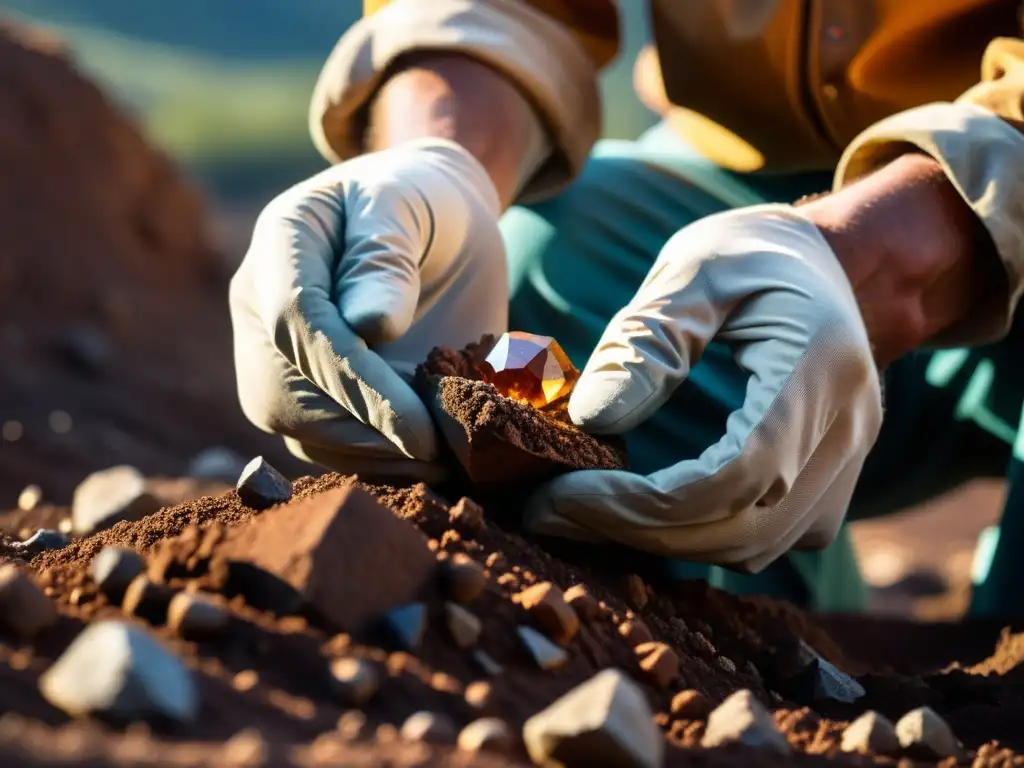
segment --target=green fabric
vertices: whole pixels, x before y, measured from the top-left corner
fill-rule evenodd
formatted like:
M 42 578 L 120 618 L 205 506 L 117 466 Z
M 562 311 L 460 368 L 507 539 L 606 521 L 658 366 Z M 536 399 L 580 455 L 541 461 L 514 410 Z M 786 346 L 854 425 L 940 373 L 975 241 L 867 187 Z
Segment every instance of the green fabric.
M 556 198 L 533 206 L 511 208 L 501 225 L 509 252 L 512 290 L 511 328 L 555 336 L 576 365 L 582 368 L 611 316 L 630 300 L 666 240 L 686 224 L 730 206 L 763 202 L 766 198 L 742 179 L 712 167 L 656 129 L 638 142 L 601 142 L 580 178 L 565 192 Z M 673 399 L 652 419 L 626 436 L 632 468 L 644 474 L 698 455 L 722 435 L 728 415 L 742 404 L 747 381 L 726 347 L 712 343 Z M 857 610 L 864 606 L 864 591 L 846 530 L 826 552 L 790 553 L 756 576 L 735 573 L 715 566 L 661 560 L 655 565 L 679 578 L 706 578 L 711 584 L 734 592 L 768 594 L 826 610 Z M 774 180 L 775 201 L 786 201 L 823 188 L 820 175 L 809 184 L 807 178 L 787 186 L 784 180 Z

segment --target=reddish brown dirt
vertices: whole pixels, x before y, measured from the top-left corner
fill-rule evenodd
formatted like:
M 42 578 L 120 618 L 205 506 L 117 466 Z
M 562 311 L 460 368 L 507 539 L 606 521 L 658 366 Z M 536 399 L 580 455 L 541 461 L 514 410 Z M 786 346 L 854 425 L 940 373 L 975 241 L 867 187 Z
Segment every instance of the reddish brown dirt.
M 417 371 L 417 386 L 433 413 L 455 457 L 472 484 L 489 486 L 492 492 L 503 487 L 523 487 L 569 470 L 590 469 L 624 469 L 629 465 L 624 445 L 619 439 L 592 436 L 573 425 L 567 416 L 567 399 L 563 398 L 541 410 L 503 396 L 494 386 L 481 380 L 483 373 L 482 362 L 495 342 L 494 336 L 487 336 L 459 351 L 435 347 Z
M 151 149 L 134 125 L 119 114 L 97 88 L 80 76 L 55 42 L 30 31 L 0 26 L 0 296 L 4 297 L 0 331 L 0 428 L 7 436 L 0 440 L 0 506 L 13 507 L 20 489 L 30 483 L 41 483 L 46 500 L 66 504 L 74 487 L 88 472 L 120 463 L 133 463 L 148 474 L 181 475 L 193 454 L 214 443 L 233 446 L 247 454 L 266 452 L 287 469 L 280 443 L 247 425 L 237 406 L 230 355 L 230 328 L 226 308 L 227 274 L 207 243 L 203 202 L 166 158 Z M 90 363 L 89 346 L 98 348 Z
M 913 706 L 928 704 L 947 717 L 961 739 L 973 750 L 998 739 L 1000 748 L 1024 748 L 1018 725 L 1024 708 L 1024 688 L 1017 672 L 1021 641 L 1006 635 L 994 655 L 967 669 L 935 671 L 957 657 L 938 659 L 932 668 L 915 677 L 880 671 L 886 664 L 870 653 L 907 628 L 894 623 L 874 635 L 855 622 L 826 621 L 836 634 L 829 636 L 816 621 L 784 603 L 736 598 L 694 582 L 653 595 L 600 568 L 554 558 L 533 543 L 488 524 L 482 531 L 456 530 L 449 522 L 447 503 L 423 485 L 408 488 L 367 487 L 378 499 L 426 533 L 440 558 L 463 551 L 489 570 L 488 587 L 471 607 L 484 623 L 481 645 L 506 671 L 488 682 L 491 690 L 482 706 L 466 702 L 467 687 L 486 678 L 467 652 L 454 647 L 442 627 L 440 602 L 430 601 L 431 625 L 421 652 L 414 655 L 381 647 L 372 636 L 333 635 L 307 616 L 278 616 L 246 604 L 242 597 L 224 598 L 234 617 L 230 634 L 221 640 L 187 644 L 159 626 L 152 628 L 198 672 L 204 705 L 199 723 L 184 731 L 134 731 L 122 738 L 94 723 L 88 730 L 100 765 L 123 749 L 122 739 L 169 740 L 177 750 L 213 761 L 222 742 L 243 729 L 259 729 L 267 750 L 293 760 L 312 743 L 345 751 L 346 759 L 384 760 L 383 750 L 399 749 L 389 741 L 406 716 L 421 709 L 445 712 L 460 725 L 483 713 L 503 717 L 515 727 L 560 694 L 606 666 L 619 666 L 640 680 L 672 745 L 668 765 L 789 765 L 766 755 L 732 750 L 710 753 L 696 749 L 704 723 L 676 719 L 668 713 L 673 692 L 695 687 L 716 703 L 736 688 L 747 687 L 776 710 L 776 719 L 797 751 L 796 762 L 810 764 L 823 759 L 857 765 L 859 761 L 836 753 L 842 724 L 870 706 L 894 718 Z M 126 523 L 31 560 L 31 568 L 59 605 L 63 622 L 30 645 L 0 644 L 0 702 L 31 721 L 33 733 L 47 725 L 67 729 L 66 719 L 37 695 L 34 682 L 85 621 L 119 613 L 94 588 L 86 571 L 91 558 L 106 544 L 134 547 L 148 556 L 151 575 L 164 575 L 177 589 L 192 581 L 210 588 L 202 562 L 214 557 L 226 532 L 256 515 L 230 492 L 171 507 L 137 523 Z M 581 583 L 608 608 L 570 643 L 571 662 L 555 672 L 540 671 L 523 655 L 512 630 L 527 615 L 511 598 L 523 587 L 548 580 L 563 588 Z M 868 697 L 855 705 L 825 706 L 779 698 L 783 673 L 800 637 L 843 668 L 860 673 Z M 336 728 L 343 711 L 327 687 L 326 661 L 344 653 L 376 660 L 390 672 L 386 684 L 363 713 L 368 723 L 354 744 Z M 616 626 L 640 619 L 656 640 L 668 643 L 680 659 L 680 675 L 666 688 L 646 679 L 631 648 Z M 296 481 L 295 496 L 300 502 L 328 489 L 353 483 L 353 478 L 329 475 Z M 422 761 L 427 753 L 421 745 L 397 750 L 403 755 L 414 748 Z M 191 562 L 192 572 L 168 565 Z M 988 630 L 992 648 L 999 629 Z M 456 759 L 438 752 L 431 760 Z
M 442 377 L 451 376 L 477 381 L 482 380 L 483 372 L 481 364 L 498 339 L 492 335 L 485 335 L 479 342 L 468 345 L 464 350 L 455 350 L 443 347 L 436 347 L 428 354 L 427 359 L 417 370 L 417 376 L 420 380 L 429 375 Z
M 438 395 L 441 409 L 457 423 L 456 437 L 450 441 L 469 477 L 475 483 L 510 485 L 542 480 L 563 472 L 576 469 L 624 469 L 626 465 L 625 452 L 609 443 L 584 432 L 570 423 L 563 422 L 523 404 L 502 396 L 489 384 L 456 377 L 443 377 L 438 382 Z

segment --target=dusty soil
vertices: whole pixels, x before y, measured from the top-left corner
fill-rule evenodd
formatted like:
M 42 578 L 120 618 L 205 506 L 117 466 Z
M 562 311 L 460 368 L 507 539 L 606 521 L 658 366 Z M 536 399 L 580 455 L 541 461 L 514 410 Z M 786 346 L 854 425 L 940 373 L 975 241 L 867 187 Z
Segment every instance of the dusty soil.
M 0 326 L 0 435 L 0 506 L 11 508 L 24 485 L 40 483 L 47 501 L 66 504 L 76 484 L 89 472 L 119 463 L 133 463 L 147 474 L 181 475 L 193 454 L 215 443 L 272 456 L 282 469 L 291 468 L 278 441 L 247 425 L 237 406 L 230 355 L 230 325 L 226 308 L 227 279 L 224 262 L 208 245 L 204 202 L 166 158 L 150 147 L 133 124 L 117 111 L 102 92 L 78 74 L 58 42 L 33 31 L 3 25 L 0 18 L 0 291 L 4 301 Z
M 528 489 L 537 483 L 566 471 L 592 469 L 627 469 L 628 461 L 624 444 L 618 439 L 593 436 L 576 427 L 568 418 L 567 398 L 561 398 L 541 410 L 503 396 L 493 385 L 482 380 L 482 362 L 497 340 L 492 336 L 486 336 L 462 350 L 434 348 L 416 372 L 416 386 L 430 409 L 454 460 L 462 468 L 462 480 L 489 494 Z
M 855 522 L 850 528 L 864 577 L 871 590 L 870 607 L 873 613 L 897 616 L 909 616 L 928 621 L 948 621 L 963 615 L 970 601 L 972 563 L 979 534 L 988 526 L 998 523 L 1006 493 L 1005 481 L 982 478 L 919 506 L 888 517 Z

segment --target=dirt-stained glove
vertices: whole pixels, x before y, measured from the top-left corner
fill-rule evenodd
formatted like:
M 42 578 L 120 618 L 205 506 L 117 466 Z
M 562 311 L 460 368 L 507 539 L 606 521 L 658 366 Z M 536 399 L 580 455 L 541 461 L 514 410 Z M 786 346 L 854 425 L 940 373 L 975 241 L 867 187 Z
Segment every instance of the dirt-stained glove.
M 497 225 L 501 207 L 492 182 L 479 162 L 455 142 L 430 138 L 343 162 L 293 187 L 272 201 L 259 216 L 249 250 L 231 283 L 230 298 L 238 392 L 245 415 L 262 430 L 283 434 L 292 453 L 343 472 L 436 479 L 442 473 L 437 463 L 438 439 L 429 413 L 408 383 L 414 370 L 435 344 L 459 348 L 487 333 L 502 334 L 507 328 L 508 277 L 504 246 Z
M 825 547 L 837 535 L 864 460 L 877 437 L 882 417 L 880 384 L 866 332 L 850 286 L 834 254 L 816 227 L 789 205 L 763 205 L 711 216 L 680 231 L 667 243 L 634 299 L 612 320 L 580 378 L 568 406 L 573 422 L 594 433 L 624 433 L 654 415 L 683 382 L 711 340 L 731 345 L 737 362 L 749 375 L 744 405 L 729 416 L 724 436 L 697 457 L 644 476 L 622 471 L 579 471 L 557 478 L 539 491 L 527 507 L 527 527 L 534 532 L 592 541 L 613 541 L 653 553 L 724 565 L 740 571 L 757 572 L 792 547 Z

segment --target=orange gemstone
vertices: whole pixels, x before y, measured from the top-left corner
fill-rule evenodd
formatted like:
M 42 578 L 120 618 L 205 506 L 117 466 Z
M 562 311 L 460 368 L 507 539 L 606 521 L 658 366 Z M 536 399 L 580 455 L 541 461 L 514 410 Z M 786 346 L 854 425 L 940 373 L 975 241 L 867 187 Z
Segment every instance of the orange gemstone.
M 520 332 L 509 332 L 502 336 L 487 357 L 482 367 L 484 380 L 492 385 L 505 396 L 541 409 L 569 395 L 579 376 L 579 371 L 574 367 L 561 347 L 553 338 Z

